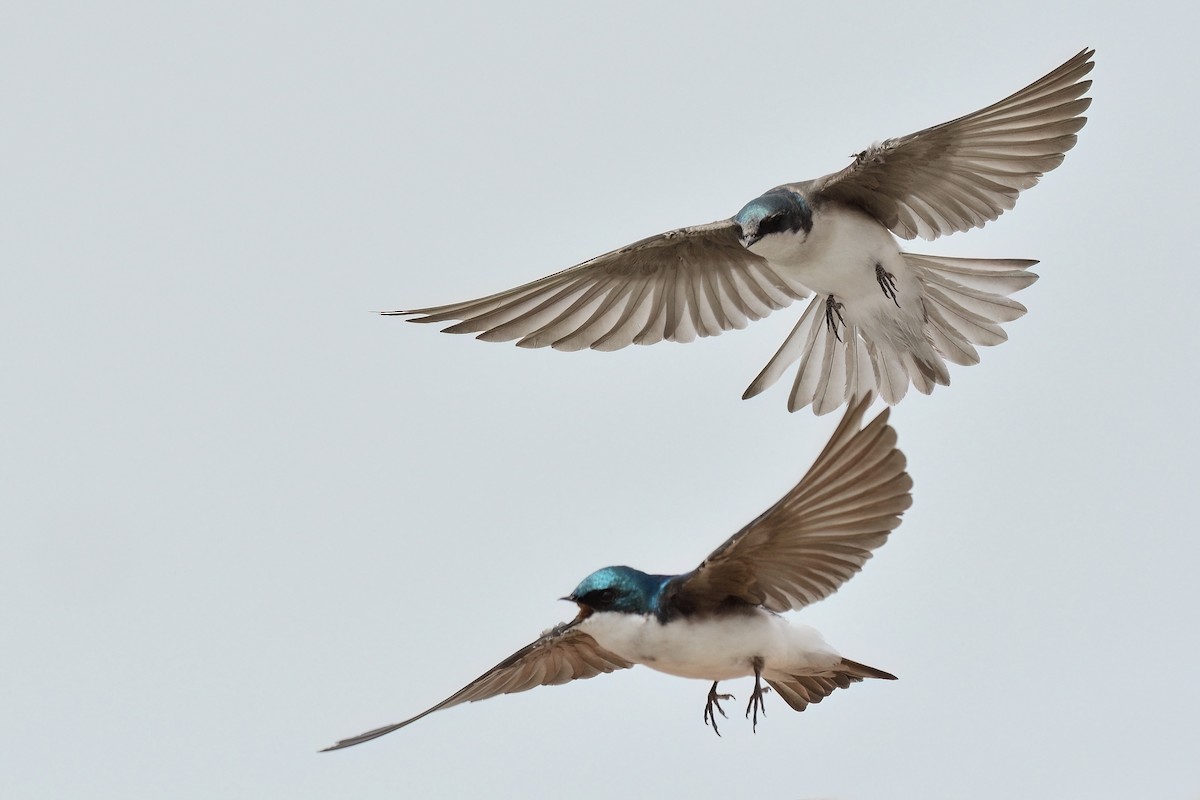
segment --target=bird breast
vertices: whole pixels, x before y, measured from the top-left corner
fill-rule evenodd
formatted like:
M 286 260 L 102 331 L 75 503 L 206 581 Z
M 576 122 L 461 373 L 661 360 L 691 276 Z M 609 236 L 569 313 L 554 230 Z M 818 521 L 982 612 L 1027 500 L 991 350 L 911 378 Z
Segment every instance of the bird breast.
M 579 626 L 606 649 L 628 660 L 676 676 L 717 681 L 754 675 L 754 662 L 761 660 L 765 673 L 820 673 L 836 665 L 841 658 L 812 627 L 788 623 L 786 619 L 761 609 L 750 613 L 715 616 L 697 620 L 681 619 L 662 624 L 655 616 L 598 611 Z
M 821 205 L 814 216 L 812 229 L 807 236 L 785 232 L 768 236 L 749 248 L 752 252 L 765 258 L 792 279 L 818 294 L 833 295 L 843 302 L 875 297 L 882 294 L 875 276 L 875 264 L 881 264 L 890 271 L 900 270 L 906 272 L 897 242 L 888 230 L 874 218 L 855 208 L 834 203 Z

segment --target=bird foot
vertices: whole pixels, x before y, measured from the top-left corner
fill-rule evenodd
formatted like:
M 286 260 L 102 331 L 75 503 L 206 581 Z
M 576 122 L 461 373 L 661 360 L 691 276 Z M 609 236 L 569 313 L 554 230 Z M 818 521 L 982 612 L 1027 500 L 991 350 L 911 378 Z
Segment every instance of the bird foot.
M 900 308 L 897 298 L 897 289 L 894 275 L 883 268 L 882 264 L 876 263 L 876 279 L 885 296 L 893 300 L 897 308 Z
M 753 713 L 752 726 L 752 730 L 756 733 L 757 722 L 760 711 L 765 719 L 765 706 L 763 701 L 764 695 L 770 691 L 770 687 L 763 687 L 761 683 L 761 668 L 756 665 L 755 674 L 755 686 L 746 710 L 746 717 L 750 718 Z
M 713 711 L 714 707 L 724 718 L 728 718 L 720 704 L 720 700 L 731 700 L 735 699 L 733 695 L 729 694 L 718 694 L 717 691 L 718 682 L 714 682 L 708 694 L 707 701 L 704 713 L 704 720 L 706 725 L 711 725 L 715 733 L 720 736 Z
M 838 331 L 838 324 L 845 326 L 842 310 L 845 305 L 835 300 L 834 296 L 830 295 L 826 300 L 825 316 L 826 324 L 835 335 L 838 341 L 842 341 L 841 337 Z

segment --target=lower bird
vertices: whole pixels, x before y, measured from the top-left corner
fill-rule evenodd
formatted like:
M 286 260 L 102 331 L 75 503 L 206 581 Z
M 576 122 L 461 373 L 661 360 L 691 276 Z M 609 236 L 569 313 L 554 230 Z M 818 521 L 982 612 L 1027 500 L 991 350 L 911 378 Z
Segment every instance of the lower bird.
M 982 226 L 1014 206 L 1019 194 L 1061 163 L 1085 123 L 1093 51 L 1085 50 L 1031 85 L 984 109 L 909 135 L 884 140 L 859 152 L 848 167 L 820 178 L 781 185 L 752 200 L 729 219 L 652 236 L 544 278 L 482 298 L 440 306 L 383 313 L 413 316 L 412 322 L 459 321 L 444 331 L 476 334 L 485 341 L 517 341 L 518 347 L 611 350 L 666 340 L 684 342 L 738 328 L 802 298 L 814 295 L 790 335 L 742 396 L 757 396 L 799 361 L 788 403 L 791 412 L 810 405 L 818 415 L 829 412 L 858 395 L 874 389 L 889 404 L 898 403 L 912 383 L 923 394 L 950 381 L 947 363 L 978 364 L 976 345 L 996 345 L 1008 339 L 1001 325 L 1024 315 L 1026 308 L 1007 296 L 1035 282 L 1034 260 L 958 258 L 903 252 L 894 237 L 929 239 Z M 795 139 L 795 131 L 780 132 L 780 148 Z M 451 223 L 475 212 L 454 208 Z
M 796 711 L 864 678 L 896 679 L 887 672 L 844 658 L 811 627 L 790 622 L 779 614 L 824 599 L 860 570 L 875 549 L 882 545 L 911 503 L 911 481 L 886 410 L 863 428 L 862 418 L 873 397 L 867 396 L 851 404 L 826 446 L 802 480 L 781 499 L 715 550 L 693 571 L 675 575 L 650 574 L 625 566 L 608 566 L 589 575 L 565 598 L 579 605 L 575 619 L 556 626 L 448 698 L 412 718 L 339 741 L 327 751 L 353 746 L 398 730 L 437 710 L 545 685 L 560 684 L 642 664 L 667 674 L 711 681 L 703 719 L 717 731 L 716 713 L 725 714 L 720 701 L 733 699 L 717 692 L 719 682 L 752 675 L 755 682 L 746 711 L 756 728 L 767 685 Z

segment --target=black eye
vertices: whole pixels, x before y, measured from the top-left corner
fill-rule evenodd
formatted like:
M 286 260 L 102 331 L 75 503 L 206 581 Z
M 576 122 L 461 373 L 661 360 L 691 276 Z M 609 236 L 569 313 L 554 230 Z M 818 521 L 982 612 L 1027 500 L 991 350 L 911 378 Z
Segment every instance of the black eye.
M 616 593 L 614 589 L 610 588 L 592 591 L 584 599 L 585 603 L 590 606 L 597 609 L 606 609 L 612 605 L 616 598 Z
M 618 598 L 618 592 L 612 587 L 592 590 L 579 599 L 583 604 L 597 610 L 606 610 L 610 609 Z
M 766 217 L 760 222 L 758 227 L 757 232 L 760 237 L 782 230 L 784 226 L 784 220 L 782 215 L 775 214 Z

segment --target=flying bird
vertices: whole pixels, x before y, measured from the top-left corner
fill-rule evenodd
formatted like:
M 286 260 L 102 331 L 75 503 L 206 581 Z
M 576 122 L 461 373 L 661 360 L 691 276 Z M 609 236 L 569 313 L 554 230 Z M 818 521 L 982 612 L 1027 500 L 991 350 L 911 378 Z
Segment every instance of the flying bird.
M 911 384 L 924 394 L 950 381 L 947 363 L 978 364 L 976 345 L 994 345 L 1008 339 L 1001 325 L 1025 314 L 1025 307 L 1007 296 L 1034 283 L 1033 260 L 955 258 L 904 252 L 895 237 L 925 239 L 981 227 L 1015 205 L 1018 194 L 1061 163 L 1085 123 L 1093 50 L 1084 50 L 1054 71 L 998 103 L 946 123 L 872 145 L 858 153 L 848 167 L 817 179 L 781 185 L 750 201 L 732 218 L 655 235 L 523 286 L 474 300 L 419 309 L 384 312 L 431 324 L 459 320 L 444 331 L 475 334 L 484 341 L 515 341 L 520 347 L 608 351 L 667 340 L 685 342 L 744 326 L 798 299 L 813 296 L 791 333 L 744 393 L 745 399 L 763 392 L 799 361 L 788 402 L 791 412 L 810 405 L 818 415 L 830 412 L 859 394 L 875 390 L 889 405 L 901 401 Z
M 767 685 L 796 711 L 864 678 L 896 679 L 889 673 L 842 657 L 811 627 L 790 622 L 779 614 L 822 600 L 853 576 L 885 541 L 911 503 L 911 481 L 886 409 L 864 428 L 861 420 L 873 398 L 869 395 L 851 404 L 829 441 L 803 479 L 778 502 L 718 547 L 696 569 L 677 575 L 649 574 L 627 566 L 608 566 L 589 575 L 564 599 L 578 604 L 578 616 L 547 631 L 450 697 L 409 719 L 340 741 L 326 750 L 349 747 L 398 730 L 440 709 L 545 685 L 560 684 L 642 664 L 672 675 L 711 681 L 703 718 L 716 729 L 716 713 L 725 714 L 720 701 L 734 699 L 718 692 L 718 682 L 753 675 L 755 682 L 746 713 L 756 727 Z

